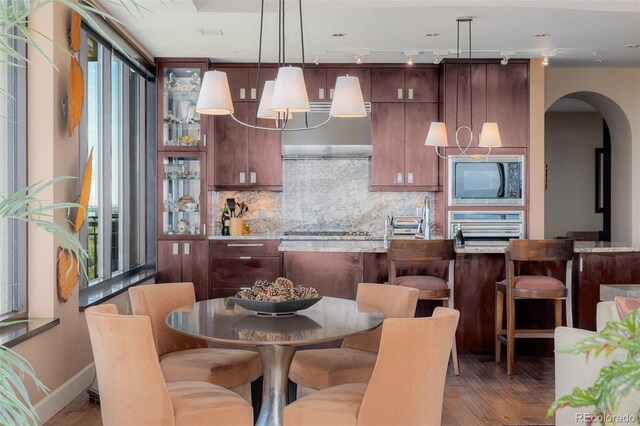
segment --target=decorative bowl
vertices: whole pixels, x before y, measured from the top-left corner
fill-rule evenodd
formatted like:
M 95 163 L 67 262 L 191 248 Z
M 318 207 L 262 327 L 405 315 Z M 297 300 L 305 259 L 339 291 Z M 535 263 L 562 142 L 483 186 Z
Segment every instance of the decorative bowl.
M 285 301 L 269 301 L 246 299 L 234 297 L 231 297 L 230 300 L 245 309 L 256 312 L 258 315 L 277 316 L 283 316 L 292 315 L 301 310 L 309 308 L 322 299 L 322 297 Z

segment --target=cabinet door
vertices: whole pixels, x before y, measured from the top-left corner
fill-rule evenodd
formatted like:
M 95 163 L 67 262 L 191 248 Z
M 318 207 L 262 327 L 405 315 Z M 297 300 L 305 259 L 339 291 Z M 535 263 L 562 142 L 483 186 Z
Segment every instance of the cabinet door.
M 215 70 L 226 72 L 231 95 L 232 101 L 246 101 L 250 100 L 249 72 L 249 68 L 243 67 L 216 67 Z
M 173 283 L 182 281 L 182 269 L 181 264 L 182 242 L 171 240 L 162 240 L 157 242 L 157 269 L 158 273 L 157 278 L 158 283 Z
M 405 185 L 409 186 L 424 187 L 430 187 L 430 189 L 437 189 L 439 181 L 438 157 L 433 147 L 423 145 L 431 122 L 438 121 L 438 103 L 406 103 L 405 108 Z
M 248 129 L 248 182 L 250 186 L 269 187 L 282 187 L 282 166 L 281 143 L 282 132 L 275 131 L 252 129 Z M 273 126 L 272 120 L 268 120 L 260 119 L 257 124 L 264 127 Z M 256 113 L 257 105 L 252 103 L 249 107 L 249 116 L 254 117 Z
M 310 102 L 317 101 L 329 101 L 329 94 L 327 89 L 326 72 L 326 68 L 306 67 L 304 71 L 304 77 L 307 90 L 308 96 Z
M 405 184 L 404 171 L 404 137 L 405 111 L 403 103 L 373 103 L 371 116 L 372 122 L 372 172 L 371 182 L 372 186 L 401 186 Z
M 227 289 L 236 291 L 243 287 L 250 287 L 258 280 L 264 280 L 273 281 L 281 275 L 281 266 L 280 257 L 256 257 L 247 256 L 243 257 L 228 258 L 222 257 L 210 258 L 209 264 L 210 274 L 210 289 L 212 292 L 216 289 Z
M 327 296 L 351 299 L 355 299 L 358 283 L 362 282 L 362 253 L 299 252 L 284 252 L 284 276 L 297 284 L 313 287 L 317 290 L 320 296 Z
M 487 64 L 487 122 L 498 122 L 503 147 L 527 147 L 529 130 L 528 122 L 529 100 L 528 93 L 529 89 L 528 72 L 528 65 L 515 63 L 504 66 L 499 64 Z
M 327 76 L 326 78 L 329 91 L 329 99 L 332 99 L 332 94 L 335 87 L 337 76 L 346 76 L 346 75 L 358 77 L 364 101 L 367 102 L 371 100 L 371 71 L 369 68 L 355 67 L 346 67 L 344 68 L 329 68 L 326 70 Z
M 373 68 L 371 71 L 371 98 L 372 102 L 404 102 L 406 97 L 405 92 L 405 73 L 403 68 Z
M 204 150 L 201 132 L 201 117 L 195 110 L 202 77 L 207 68 L 207 62 L 204 60 L 200 62 L 188 62 L 180 63 L 160 62 L 158 68 L 158 105 L 157 109 L 158 131 L 158 150 L 170 149 Z
M 435 68 L 416 68 L 406 69 L 405 74 L 406 98 L 407 102 L 438 102 L 438 91 L 439 73 L 438 68 L 434 67 Z
M 237 123 L 229 116 L 216 116 L 214 125 L 215 165 L 215 186 L 235 186 L 247 184 L 249 180 L 247 173 L 247 148 L 248 128 Z M 250 103 L 239 102 L 234 105 L 236 117 L 240 120 L 247 122 Z
M 248 78 L 248 85 L 250 89 L 249 96 L 251 100 L 255 100 L 258 102 L 260 101 L 265 84 L 266 81 L 271 80 L 275 80 L 276 76 L 277 76 L 278 68 L 274 67 L 261 67 L 259 71 L 259 80 L 257 89 L 256 87 L 256 83 L 258 79 L 258 68 L 250 68 Z
M 196 295 L 196 300 L 206 300 L 208 297 L 208 282 L 207 278 L 208 258 L 208 245 L 207 241 L 191 241 L 181 243 L 182 247 L 182 282 L 193 282 Z
M 463 126 L 471 127 L 473 134 L 472 146 L 478 146 L 478 135 L 486 118 L 486 103 L 487 99 L 486 76 L 486 64 L 472 64 L 470 71 L 468 64 L 461 64 L 457 66 L 453 64 L 445 64 L 445 72 L 444 117 L 447 128 L 448 143 L 451 148 L 456 146 L 455 134 L 458 127 Z M 469 132 L 464 128 L 459 135 L 461 145 L 465 148 L 469 141 Z M 473 120 L 471 120 L 471 109 L 473 109 Z M 470 107 L 473 102 L 473 108 Z

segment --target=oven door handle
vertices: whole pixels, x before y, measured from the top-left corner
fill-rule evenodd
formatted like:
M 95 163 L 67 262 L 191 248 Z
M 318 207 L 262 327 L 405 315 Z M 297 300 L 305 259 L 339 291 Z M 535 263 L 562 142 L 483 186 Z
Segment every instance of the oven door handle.
M 500 187 L 498 191 L 498 198 L 504 198 L 505 193 L 506 181 L 505 183 L 506 178 L 504 168 L 504 164 L 502 163 L 497 163 L 498 168 L 498 172 L 500 176 Z

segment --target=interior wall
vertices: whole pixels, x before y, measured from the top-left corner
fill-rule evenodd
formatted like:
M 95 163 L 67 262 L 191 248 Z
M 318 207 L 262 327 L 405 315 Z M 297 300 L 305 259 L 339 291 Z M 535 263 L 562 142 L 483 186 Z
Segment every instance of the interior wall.
M 596 112 L 547 112 L 545 118 L 545 162 L 548 168 L 547 177 L 547 188 L 545 194 L 545 238 L 552 238 L 565 235 L 567 231 L 601 231 L 603 227 L 603 213 L 595 213 L 595 183 L 596 179 L 595 158 L 595 149 L 603 147 L 603 120 L 601 114 Z
M 541 58 L 532 58 L 530 62 L 529 78 L 530 82 L 529 109 L 530 116 L 529 123 L 530 139 L 528 156 L 529 160 L 529 181 L 528 229 L 528 237 L 534 239 L 540 239 L 544 238 L 545 221 L 544 208 L 545 203 L 544 170 L 545 142 L 544 144 L 545 120 L 544 116 L 545 106 L 544 98 L 545 78 L 545 68 Z
M 611 158 L 612 174 L 611 178 L 612 232 L 612 241 L 640 242 L 640 187 L 640 167 L 632 167 L 640 163 L 640 88 L 640 68 L 562 68 L 548 67 L 545 76 L 545 111 L 556 101 L 567 95 L 593 105 L 602 115 L 610 128 L 612 153 Z

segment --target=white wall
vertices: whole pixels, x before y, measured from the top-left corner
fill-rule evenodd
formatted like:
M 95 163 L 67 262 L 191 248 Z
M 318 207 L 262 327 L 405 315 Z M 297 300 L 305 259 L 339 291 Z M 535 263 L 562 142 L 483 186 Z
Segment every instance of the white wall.
M 640 163 L 640 68 L 560 68 L 548 67 L 545 76 L 545 110 L 560 98 L 569 95 L 574 98 L 582 100 L 592 105 L 602 114 L 610 129 L 612 146 L 612 240 L 640 242 L 640 167 L 632 167 Z M 545 167 L 538 163 L 531 167 Z M 536 209 L 545 209 L 541 205 Z
M 545 238 L 552 238 L 565 235 L 567 231 L 602 231 L 603 213 L 595 213 L 595 149 L 602 146 L 603 121 L 601 114 L 594 112 L 547 112 L 545 118 L 545 162 L 548 168 L 547 187 L 545 194 Z

